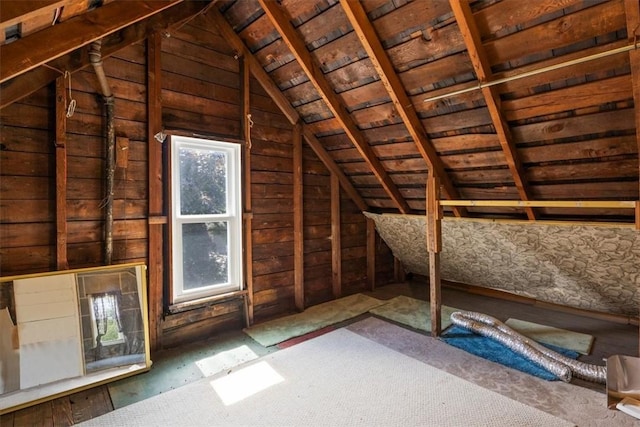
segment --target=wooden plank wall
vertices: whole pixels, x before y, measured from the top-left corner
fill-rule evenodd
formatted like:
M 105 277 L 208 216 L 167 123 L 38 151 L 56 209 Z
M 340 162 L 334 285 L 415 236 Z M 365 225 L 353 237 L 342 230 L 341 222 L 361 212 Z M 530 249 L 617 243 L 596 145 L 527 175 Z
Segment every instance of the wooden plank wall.
M 56 270 L 55 147 L 55 89 L 53 85 L 0 110 L 0 272 L 2 276 Z M 258 321 L 294 311 L 293 172 L 293 127 L 252 77 L 250 86 L 251 116 L 251 144 L 253 287 L 254 320 Z M 162 39 L 162 119 L 165 132 L 241 141 L 241 81 L 238 61 L 224 39 L 212 28 L 195 19 Z M 116 171 L 114 215 L 114 263 L 138 261 L 148 262 L 148 179 L 146 42 L 130 46 L 104 61 L 104 68 L 115 97 L 115 135 L 129 141 L 126 158 L 121 157 Z M 105 150 L 103 105 L 93 70 L 88 68 L 72 74 L 70 99 L 77 101 L 76 113 L 67 121 L 67 183 L 68 259 L 70 268 L 102 265 L 103 254 Z M 305 307 L 332 299 L 331 178 L 329 172 L 308 146 L 303 143 L 303 206 Z M 157 318 L 160 346 L 167 347 L 208 336 L 223 329 L 240 328 L 244 321 L 242 300 L 233 300 Z M 342 295 L 366 290 L 367 276 L 366 220 L 353 202 L 340 191 Z M 393 262 L 389 249 L 377 238 L 376 283 L 389 283 L 393 274 Z M 164 286 L 160 283 L 149 283 L 149 287 Z

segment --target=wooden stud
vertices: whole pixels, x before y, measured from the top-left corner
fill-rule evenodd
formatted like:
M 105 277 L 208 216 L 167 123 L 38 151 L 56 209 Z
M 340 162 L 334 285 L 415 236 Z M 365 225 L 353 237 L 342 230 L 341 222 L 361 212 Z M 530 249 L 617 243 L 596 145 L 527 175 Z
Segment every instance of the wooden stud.
M 640 201 L 636 201 L 635 204 L 635 228 L 640 231 Z
M 376 281 L 376 236 L 375 223 L 372 219 L 367 217 L 366 220 L 366 235 L 367 239 L 366 243 L 367 263 L 367 281 L 370 292 L 375 289 Z
M 148 83 L 147 87 L 148 141 L 149 218 L 163 216 L 164 205 L 163 194 L 165 190 L 163 184 L 163 150 L 162 143 L 156 140 L 155 136 L 162 128 L 161 79 L 161 34 L 156 32 L 150 35 L 147 42 L 147 75 Z M 149 261 L 148 272 L 149 281 L 148 285 L 150 349 L 157 349 L 161 347 L 162 331 L 162 326 L 161 322 L 164 302 L 163 297 L 164 270 L 163 243 L 164 225 L 150 221 L 148 233 L 148 263 Z
M 409 213 L 411 209 L 395 184 L 374 152 L 340 98 L 335 92 L 325 77 L 320 67 L 313 58 L 293 26 L 288 15 L 279 3 L 266 0 L 259 0 L 260 4 L 303 70 L 334 116 L 380 183 L 401 213 Z
M 529 200 L 529 191 L 523 167 L 518 157 L 509 127 L 500 110 L 498 93 L 494 87 L 483 87 L 482 92 L 507 163 L 519 195 L 522 200 Z M 492 75 L 489 62 L 481 42 L 481 38 L 472 14 L 468 1 L 464 0 L 450 0 L 450 4 L 463 37 L 471 61 L 480 83 L 485 83 Z M 536 215 L 531 207 L 525 207 L 525 211 L 529 220 L 536 220 Z
M 244 277 L 247 293 L 244 297 L 246 321 L 246 327 L 252 326 L 254 319 L 253 296 L 253 256 L 252 221 L 253 217 L 252 210 L 251 183 L 251 136 L 250 107 L 250 69 L 249 64 L 244 57 L 240 57 L 241 86 L 242 94 L 241 130 L 244 141 L 244 153 L 243 160 L 244 182 L 243 182 L 244 194 Z
M 435 337 L 439 336 L 441 332 L 441 287 L 440 264 L 440 253 L 442 248 L 441 231 L 441 221 L 442 215 L 441 208 L 439 204 L 439 186 L 438 179 L 433 173 L 429 173 L 426 188 L 427 192 L 426 196 L 427 208 L 426 229 L 427 247 L 429 254 L 429 276 L 430 298 L 431 330 L 431 335 Z
M 333 297 L 337 299 L 342 296 L 342 266 L 341 243 L 341 213 L 340 190 L 340 184 L 338 178 L 333 174 L 331 174 L 331 237 L 332 259 L 332 285 Z
M 56 261 L 58 270 L 65 270 L 69 268 L 67 256 L 67 154 L 66 146 L 67 102 L 67 78 L 63 76 L 56 79 L 56 103 L 55 107 L 56 117 L 56 139 L 55 143 L 56 185 Z
M 394 105 L 401 117 L 418 150 L 430 169 L 435 170 L 436 175 L 440 177 L 446 194 L 449 198 L 459 199 L 459 193 L 448 176 L 442 162 L 428 137 L 423 125 L 405 91 L 404 87 L 378 37 L 362 5 L 359 0 L 340 0 L 343 9 L 376 70 Z M 457 216 L 467 216 L 466 209 L 456 207 L 453 212 Z
M 217 9 L 213 8 L 203 17 L 212 25 L 218 28 L 223 36 L 231 45 L 241 55 L 249 62 L 252 73 L 256 79 L 286 117 L 292 125 L 301 121 L 301 117 L 268 74 L 264 70 L 259 62 L 251 53 L 244 43 Z M 303 134 L 306 141 L 328 170 L 339 178 L 342 187 L 361 211 L 366 211 L 369 207 L 348 178 L 308 127 L 303 124 Z
M 294 223 L 294 295 L 296 310 L 303 311 L 305 307 L 304 294 L 304 246 L 303 223 L 303 178 L 302 165 L 303 161 L 302 148 L 302 125 L 298 122 L 293 129 L 293 201 Z

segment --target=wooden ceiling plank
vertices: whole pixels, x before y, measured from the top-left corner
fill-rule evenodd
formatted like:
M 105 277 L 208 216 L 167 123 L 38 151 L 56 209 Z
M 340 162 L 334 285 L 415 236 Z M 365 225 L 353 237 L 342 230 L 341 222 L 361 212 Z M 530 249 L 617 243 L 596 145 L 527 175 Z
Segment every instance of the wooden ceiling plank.
M 301 117 L 268 74 L 219 11 L 214 8 L 205 13 L 205 18 L 218 28 L 221 34 L 248 63 L 253 75 L 267 93 L 273 100 L 292 125 L 301 122 Z M 349 179 L 335 162 L 329 153 L 325 150 L 308 125 L 303 124 L 302 132 L 304 137 L 309 145 L 331 173 L 336 175 L 345 191 L 358 207 L 362 211 L 368 210 L 369 207 Z
M 409 213 L 411 209 L 369 145 L 339 97 L 330 85 L 319 66 L 314 60 L 300 37 L 291 23 L 288 13 L 284 11 L 277 2 L 265 0 L 260 0 L 260 4 L 279 33 L 292 52 L 314 86 L 363 157 L 387 193 L 402 213 Z
M 17 0 L 8 1 L 4 0 L 0 9 L 0 30 L 4 31 L 7 27 L 18 24 L 44 14 L 51 13 L 51 21 L 53 21 L 53 12 L 58 8 L 64 6 L 67 0 L 51 0 L 31 1 Z
M 359 38 L 391 99 L 394 106 L 407 128 L 421 155 L 440 182 L 447 198 L 459 199 L 459 194 L 446 172 L 443 164 L 427 135 L 423 125 L 419 118 L 411 101 L 407 95 L 402 83 L 383 47 L 362 5 L 359 0 L 341 0 L 342 7 L 354 30 Z M 465 216 L 464 209 L 455 208 L 454 212 L 456 216 Z
M 483 95 L 506 159 L 507 164 L 511 173 L 520 198 L 524 201 L 529 200 L 529 194 L 528 185 L 525 179 L 524 169 L 518 157 L 513 139 L 508 125 L 501 112 L 499 102 L 499 94 L 493 86 L 481 88 Z M 480 34 L 476 25 L 468 2 L 464 0 L 450 0 L 450 4 L 466 45 L 468 52 L 479 82 L 484 84 L 491 76 L 491 68 L 481 42 Z M 532 207 L 526 207 L 525 212 L 530 220 L 536 220 L 536 215 Z
M 16 77 L 0 85 L 0 109 L 5 107 L 27 96 L 54 81 L 60 74 L 57 70 L 64 70 L 72 73 L 80 70 L 90 65 L 88 51 L 79 50 L 69 53 L 47 63 L 48 67 L 43 65 Z M 151 31 L 164 29 L 180 23 L 198 13 L 205 7 L 205 3 L 195 2 L 186 2 L 178 8 L 171 8 L 157 14 L 145 20 L 132 25 L 118 32 L 110 34 L 102 39 L 102 57 L 106 58 L 118 51 L 134 43 L 144 39 Z
M 629 57 L 631 68 L 632 88 L 635 111 L 635 119 L 636 139 L 638 146 L 638 154 L 640 159 L 640 49 L 629 50 Z M 629 42 L 637 44 L 640 43 L 640 3 L 636 0 L 625 0 L 625 13 L 626 17 L 628 38 Z M 637 218 L 640 217 L 639 210 L 636 211 Z M 636 219 L 636 223 L 640 225 L 640 220 Z
M 0 46 L 0 55 L 3 59 L 0 65 L 0 83 L 4 82 L 92 42 L 160 12 L 182 1 L 183 0 L 165 0 L 163 1 L 113 2 L 60 24 L 55 25 L 12 43 Z

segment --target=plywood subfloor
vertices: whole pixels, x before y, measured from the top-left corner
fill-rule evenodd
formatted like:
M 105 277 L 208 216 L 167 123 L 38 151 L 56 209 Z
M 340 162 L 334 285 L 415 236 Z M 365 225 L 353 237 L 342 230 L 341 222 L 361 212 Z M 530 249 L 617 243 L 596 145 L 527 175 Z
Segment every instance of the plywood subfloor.
M 504 321 L 509 317 L 590 334 L 596 338 L 590 355 L 580 358 L 587 363 L 603 364 L 603 359 L 614 354 L 638 355 L 638 331 L 636 326 L 617 323 L 536 307 L 530 304 L 519 303 L 447 288 L 443 288 L 442 300 L 444 304 L 467 310 L 478 311 L 489 314 Z M 5 415 L 0 418 L 0 427 L 32 425 L 68 426 L 100 415 L 113 410 L 113 406 L 108 386 L 100 386 Z M 169 350 L 155 354 L 156 367 L 164 365 L 163 369 L 152 369 L 150 372 L 121 381 L 133 381 L 159 390 L 158 384 L 169 381 L 171 389 L 198 379 L 191 369 L 182 362 L 195 359 L 195 354 L 210 354 L 247 344 L 247 336 L 240 331 L 226 333 L 224 336 L 206 342 L 182 347 L 178 350 Z M 387 299 L 399 295 L 404 295 L 420 299 L 426 299 L 428 295 L 427 284 L 414 282 L 384 286 L 368 294 L 381 299 Z M 263 355 L 278 348 L 260 348 L 259 344 L 250 343 L 253 350 Z M 604 393 L 604 386 L 583 382 L 577 384 L 592 388 L 601 388 Z M 138 397 L 134 396 L 129 400 L 143 399 L 150 396 L 142 394 Z M 351 320 L 356 321 L 369 314 Z

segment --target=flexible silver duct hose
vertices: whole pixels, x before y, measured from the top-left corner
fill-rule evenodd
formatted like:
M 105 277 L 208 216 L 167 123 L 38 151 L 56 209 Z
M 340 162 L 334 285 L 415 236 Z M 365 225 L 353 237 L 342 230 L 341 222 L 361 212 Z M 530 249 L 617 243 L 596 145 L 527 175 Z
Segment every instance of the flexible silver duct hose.
M 500 321 L 488 315 L 480 313 L 467 311 L 451 313 L 451 319 L 452 323 L 497 341 L 552 373 L 565 382 L 570 382 L 572 375 L 585 380 L 601 383 L 606 383 L 606 366 L 599 366 L 577 361 L 553 351 L 531 339 L 515 331 Z

